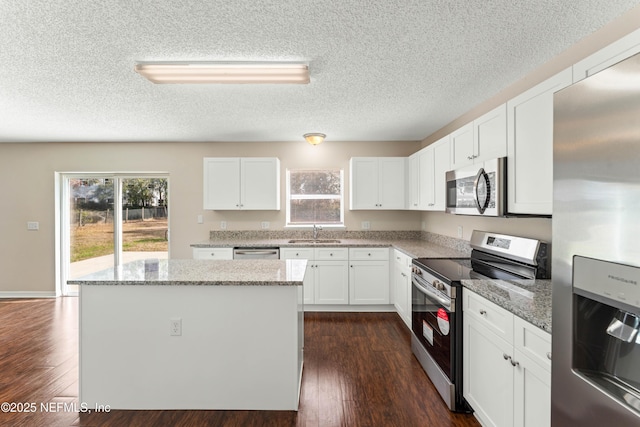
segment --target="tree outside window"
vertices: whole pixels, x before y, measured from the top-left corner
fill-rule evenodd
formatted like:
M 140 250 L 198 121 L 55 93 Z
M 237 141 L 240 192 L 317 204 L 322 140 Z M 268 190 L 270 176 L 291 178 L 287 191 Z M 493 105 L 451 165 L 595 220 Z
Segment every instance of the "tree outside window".
M 343 171 L 339 169 L 330 170 L 287 170 L 287 225 L 307 225 L 311 224 L 324 225 L 343 225 Z

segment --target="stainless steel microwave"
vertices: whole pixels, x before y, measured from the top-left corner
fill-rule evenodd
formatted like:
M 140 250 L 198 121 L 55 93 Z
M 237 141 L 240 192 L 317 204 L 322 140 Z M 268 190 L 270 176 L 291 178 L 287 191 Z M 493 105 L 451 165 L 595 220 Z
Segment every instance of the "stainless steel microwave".
M 450 213 L 468 215 L 503 216 L 505 191 L 505 182 L 504 178 L 506 158 L 499 158 L 479 163 L 446 172 L 446 211 Z

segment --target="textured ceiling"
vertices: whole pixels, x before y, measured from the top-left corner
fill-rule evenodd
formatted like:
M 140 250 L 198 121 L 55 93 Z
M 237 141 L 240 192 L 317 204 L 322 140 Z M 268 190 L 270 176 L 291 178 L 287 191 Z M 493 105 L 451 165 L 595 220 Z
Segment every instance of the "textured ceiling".
M 46 141 L 300 141 L 304 132 L 325 132 L 331 140 L 421 140 L 638 4 L 628 0 L 476 0 L 472 1 L 416 0 L 215 0 L 199 1 L 121 0 L 99 1 L 75 0 L 0 0 L 0 142 Z M 136 61 L 300 61 L 309 63 L 312 83 L 305 85 L 153 85 L 132 70 Z

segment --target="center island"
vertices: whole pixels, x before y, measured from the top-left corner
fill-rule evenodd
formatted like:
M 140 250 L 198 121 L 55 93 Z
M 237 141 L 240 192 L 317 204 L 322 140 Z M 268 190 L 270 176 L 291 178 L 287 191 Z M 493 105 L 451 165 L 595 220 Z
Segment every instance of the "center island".
M 80 285 L 80 337 L 79 400 L 90 408 L 107 406 L 112 409 L 185 410 L 298 410 L 303 360 L 303 282 L 307 260 L 140 260 L 88 275 L 68 282 Z

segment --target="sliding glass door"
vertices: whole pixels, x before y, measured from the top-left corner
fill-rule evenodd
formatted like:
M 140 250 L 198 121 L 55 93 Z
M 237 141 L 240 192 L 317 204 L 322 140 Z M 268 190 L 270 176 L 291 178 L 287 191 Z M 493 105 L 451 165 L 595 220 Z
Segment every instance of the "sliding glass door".
M 169 225 L 168 210 L 168 177 L 155 175 L 87 174 L 62 174 L 61 192 L 62 254 L 60 258 L 62 265 L 61 295 L 76 295 L 78 290 L 74 285 L 67 285 L 67 280 L 75 278 L 134 260 L 150 258 L 168 258 Z

